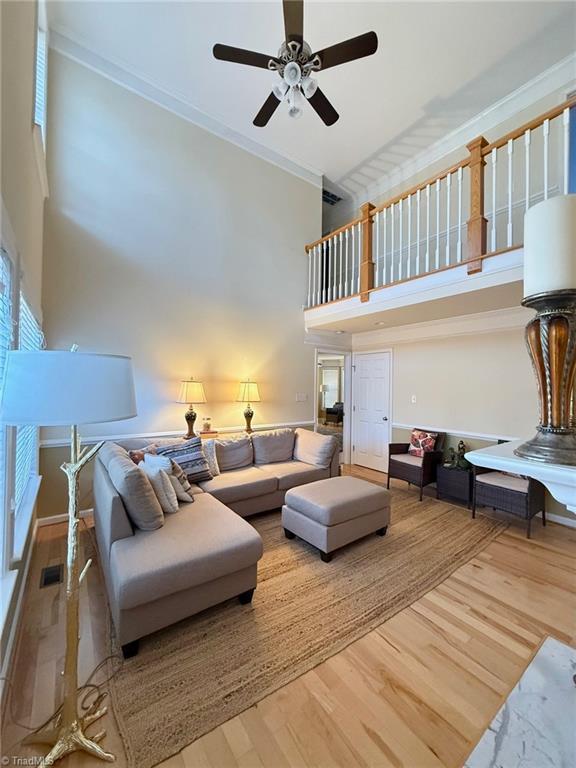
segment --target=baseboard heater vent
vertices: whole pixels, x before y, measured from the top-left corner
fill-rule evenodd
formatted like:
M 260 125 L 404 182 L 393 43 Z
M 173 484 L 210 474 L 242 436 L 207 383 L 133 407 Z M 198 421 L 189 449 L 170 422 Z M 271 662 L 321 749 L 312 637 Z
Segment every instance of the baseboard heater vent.
M 63 564 L 60 564 L 49 566 L 42 569 L 40 583 L 40 588 L 51 586 L 57 584 L 62 583 L 63 579 Z

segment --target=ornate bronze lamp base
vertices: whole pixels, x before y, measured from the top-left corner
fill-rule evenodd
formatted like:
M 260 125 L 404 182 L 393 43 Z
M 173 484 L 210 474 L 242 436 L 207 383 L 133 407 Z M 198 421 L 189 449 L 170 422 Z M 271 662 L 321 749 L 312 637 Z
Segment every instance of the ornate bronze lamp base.
M 197 416 L 196 412 L 193 410 L 193 406 L 191 404 L 188 411 L 185 414 L 185 418 L 187 423 L 188 429 L 185 439 L 189 439 L 195 437 L 196 435 L 194 430 L 194 426 Z
M 246 421 L 246 433 L 252 433 L 251 423 L 254 413 L 250 405 L 248 405 L 244 412 L 244 416 Z
M 521 304 L 537 310 L 536 316 L 526 326 L 526 339 L 537 380 L 540 404 L 540 422 L 536 436 L 514 450 L 517 456 L 543 462 L 576 466 L 575 378 L 576 374 L 576 288 L 533 295 L 525 298 Z

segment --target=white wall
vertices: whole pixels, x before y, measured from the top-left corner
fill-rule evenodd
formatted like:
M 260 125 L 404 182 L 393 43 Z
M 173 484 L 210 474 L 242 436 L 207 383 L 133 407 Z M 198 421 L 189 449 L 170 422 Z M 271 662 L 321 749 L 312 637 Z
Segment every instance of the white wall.
M 209 404 L 197 407 L 199 416 L 210 415 L 215 427 L 241 425 L 243 406 L 234 402 L 239 379 L 249 376 L 259 383 L 263 402 L 255 406 L 255 423 L 301 422 L 313 419 L 313 348 L 304 345 L 302 306 L 306 289 L 307 266 L 303 244 L 321 235 L 321 190 L 220 139 L 51 50 L 49 65 L 48 169 L 52 195 L 47 210 L 44 293 L 45 327 L 49 347 L 66 347 L 75 341 L 83 349 L 128 354 L 134 359 L 139 417 L 129 422 L 84 430 L 90 434 L 145 433 L 183 429 L 185 406 L 174 403 L 180 379 L 192 375 L 204 381 Z M 296 402 L 296 392 L 308 394 L 307 402 Z

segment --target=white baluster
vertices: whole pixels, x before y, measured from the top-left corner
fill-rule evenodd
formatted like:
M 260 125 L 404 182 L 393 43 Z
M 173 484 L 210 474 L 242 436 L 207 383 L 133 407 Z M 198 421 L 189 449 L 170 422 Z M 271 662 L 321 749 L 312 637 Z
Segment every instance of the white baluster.
M 395 271 L 394 266 L 394 257 L 395 235 L 395 206 L 396 205 L 392 204 L 391 209 L 391 246 L 390 269 L 390 282 L 393 283 Z
M 426 241 L 425 264 L 425 272 L 429 274 L 430 268 L 430 186 L 431 185 L 427 184 L 426 189 Z
M 462 260 L 462 190 L 463 168 L 459 167 L 457 172 L 458 192 L 458 221 L 457 244 L 457 261 L 459 264 Z
M 352 295 L 355 291 L 356 277 L 355 271 L 356 265 L 356 228 L 353 226 L 351 230 L 352 241 L 351 244 L 352 263 L 351 286 L 351 291 Z
M 332 299 L 335 300 L 338 298 L 338 262 L 337 258 L 338 254 L 337 249 L 337 236 L 335 235 L 332 240 L 333 250 L 333 290 Z
M 322 244 L 322 298 L 322 303 L 326 303 L 326 285 L 327 261 L 326 256 L 327 252 L 326 245 L 326 240 Z
M 530 155 L 531 133 L 530 129 L 526 130 L 524 135 L 525 157 L 525 210 L 527 211 L 530 206 Z
M 569 169 L 570 147 L 570 108 L 566 108 L 563 112 L 563 194 L 568 194 L 569 188 Z
M 412 217 L 412 197 L 410 194 L 408 197 L 408 239 L 407 250 L 408 248 L 407 257 L 407 272 L 406 277 L 409 279 L 411 276 L 411 239 Z
M 544 168 L 543 172 L 544 182 L 544 200 L 548 200 L 549 171 L 549 132 L 550 122 L 548 118 L 543 124 L 543 164 Z
M 374 266 L 374 283 L 375 287 L 378 287 L 379 269 L 379 261 L 380 257 L 379 242 L 380 216 L 380 211 L 378 211 L 375 216 L 374 224 L 376 232 L 375 244 L 376 250 L 376 260 Z
M 496 190 L 497 168 L 497 149 L 493 148 L 491 155 L 492 179 L 492 218 L 491 241 L 491 251 L 496 251 L 497 236 L 496 235 Z
M 383 253 L 382 276 L 382 285 L 386 284 L 387 250 L 387 220 L 388 210 L 386 207 L 383 212 Z
M 322 302 L 322 248 L 321 244 L 316 246 L 317 270 L 317 305 L 320 305 Z
M 421 191 L 419 188 L 416 193 L 417 220 L 416 231 L 416 258 L 415 275 L 420 275 L 420 225 L 421 211 L 420 207 L 421 197 Z
M 361 263 L 362 241 L 362 232 L 360 223 L 358 223 L 357 226 L 358 255 L 357 285 L 357 292 L 360 293 L 361 285 Z
M 349 294 L 348 286 L 349 282 L 349 229 L 346 229 L 345 234 L 345 295 L 348 296 Z M 351 288 L 350 291 L 351 294 Z
M 330 239 L 326 241 L 327 265 L 327 300 L 329 303 L 332 299 L 332 251 Z
M 399 262 L 398 279 L 401 280 L 403 279 L 403 215 L 403 201 L 404 200 L 400 199 L 399 204 Z
M 340 271 L 339 292 L 339 296 L 341 299 L 344 295 L 343 280 L 343 268 L 344 264 L 343 259 L 343 234 L 341 231 L 339 234 L 339 241 L 340 263 Z
M 445 260 L 445 264 L 447 267 L 450 263 L 450 215 L 451 193 L 451 175 L 452 174 L 448 173 L 446 179 L 446 198 L 447 202 L 446 221 L 446 239 Z
M 312 258 L 311 251 L 307 251 L 308 261 L 308 285 L 307 306 L 310 307 L 311 305 L 312 281 Z
M 507 144 L 508 162 L 508 208 L 507 231 L 507 247 L 511 247 L 513 242 L 512 219 L 513 184 L 513 149 L 514 143 L 512 139 L 510 139 Z
M 435 268 L 438 269 L 440 265 L 440 179 L 436 179 L 436 240 L 435 263 Z

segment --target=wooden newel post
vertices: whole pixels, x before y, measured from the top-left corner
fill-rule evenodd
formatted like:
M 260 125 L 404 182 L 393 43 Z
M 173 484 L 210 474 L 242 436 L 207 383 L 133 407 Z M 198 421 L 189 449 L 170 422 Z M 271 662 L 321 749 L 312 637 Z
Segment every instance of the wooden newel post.
M 483 256 L 486 252 L 487 236 L 487 220 L 484 215 L 484 169 L 485 161 L 482 154 L 482 150 L 488 143 L 484 137 L 479 137 L 466 145 L 470 155 L 469 167 L 470 171 L 470 217 L 467 223 L 468 257 L 468 274 L 482 271 L 482 261 L 479 257 Z
M 362 205 L 360 210 L 362 219 L 362 250 L 360 268 L 360 293 L 362 302 L 368 301 L 370 297 L 370 291 L 374 286 L 373 238 L 373 219 L 371 213 L 376 207 L 369 202 Z

